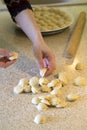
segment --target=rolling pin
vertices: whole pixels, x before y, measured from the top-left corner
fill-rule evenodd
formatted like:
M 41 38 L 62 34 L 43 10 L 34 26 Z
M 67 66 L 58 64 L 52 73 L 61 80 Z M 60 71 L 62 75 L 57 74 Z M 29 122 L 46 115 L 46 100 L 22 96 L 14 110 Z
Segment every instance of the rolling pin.
M 81 12 L 79 15 L 79 16 L 73 30 L 69 39 L 68 45 L 66 47 L 64 51 L 63 56 L 67 58 L 68 59 L 72 59 L 72 62 L 76 54 L 78 47 L 80 43 L 80 41 L 83 31 L 86 20 L 86 13 L 85 12 Z

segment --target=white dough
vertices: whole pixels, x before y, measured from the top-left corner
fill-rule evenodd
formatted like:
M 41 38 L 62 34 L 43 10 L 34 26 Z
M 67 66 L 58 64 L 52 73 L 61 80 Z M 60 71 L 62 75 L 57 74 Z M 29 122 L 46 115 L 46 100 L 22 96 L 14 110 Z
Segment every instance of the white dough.
M 44 77 L 47 70 L 47 68 L 44 68 L 40 70 L 40 76 L 43 77 Z
M 14 52 L 12 52 L 13 55 L 9 57 L 9 60 L 14 60 L 18 58 L 18 53 Z
M 80 76 L 78 76 L 74 81 L 74 85 L 79 86 L 86 86 L 87 83 L 85 78 Z
M 43 103 L 40 103 L 35 107 L 39 110 L 47 110 L 48 108 L 48 106 L 47 105 Z
M 39 114 L 40 115 L 36 115 L 34 119 L 34 122 L 37 124 L 42 124 L 47 122 L 47 117 L 43 115 Z
M 77 63 L 75 67 L 76 70 L 83 70 L 84 68 L 84 64 L 78 63 Z
M 59 80 L 64 84 L 62 85 L 67 85 L 68 83 L 68 77 L 66 72 L 60 72 L 59 75 Z
M 31 78 L 30 77 L 29 83 L 31 86 L 32 87 L 38 87 L 39 85 L 39 78 L 35 76 Z
M 73 102 L 71 101 L 75 101 L 80 97 L 76 94 L 71 93 L 69 94 L 68 94 L 66 98 L 67 100 L 68 101 Z
M 37 97 L 33 97 L 32 100 L 32 104 L 35 104 L 36 105 L 40 103 L 40 99 Z
M 49 81 L 48 79 L 43 77 L 44 78 L 40 78 L 39 81 L 39 83 L 41 86 L 46 85 L 50 82 Z
M 14 87 L 13 91 L 15 94 L 19 94 L 23 92 L 23 90 L 24 90 L 22 86 L 17 86 L 15 87 Z

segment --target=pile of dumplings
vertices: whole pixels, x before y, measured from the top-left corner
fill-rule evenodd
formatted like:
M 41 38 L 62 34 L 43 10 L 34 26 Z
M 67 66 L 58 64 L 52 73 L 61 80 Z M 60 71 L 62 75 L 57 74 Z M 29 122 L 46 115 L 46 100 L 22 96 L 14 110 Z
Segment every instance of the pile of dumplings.
M 62 93 L 61 88 L 69 83 L 69 77 L 68 77 L 66 72 L 61 72 L 58 74 L 58 78 L 53 78 L 55 79 L 49 80 L 49 79 L 45 77 L 45 74 L 47 70 L 48 69 L 44 68 L 40 70 L 40 78 L 36 76 L 29 78 L 31 79 L 24 78 L 20 80 L 16 87 L 14 87 L 14 93 L 16 94 L 20 94 L 24 92 L 25 93 L 31 93 L 36 94 L 43 93 L 47 93 L 47 95 L 39 96 L 34 96 L 32 99 L 31 103 L 34 104 L 38 111 L 47 110 L 52 107 L 61 108 L 65 108 L 68 104 L 68 102 L 72 102 L 77 100 L 80 96 L 78 94 L 74 93 L 70 93 L 66 96 L 66 100 L 61 99 L 61 97 Z M 78 86 L 86 86 L 87 84 L 86 79 L 84 77 L 78 76 L 75 80 L 74 78 L 73 85 Z M 44 115 L 39 115 L 41 114 L 37 115 L 36 114 L 34 121 L 36 124 L 40 124 L 45 123 L 47 119 L 46 118 Z M 81 68 L 82 70 L 82 67 Z
M 41 32 L 53 31 L 54 30 L 59 30 L 63 28 L 65 28 L 71 25 L 72 21 L 72 20 L 71 16 L 64 11 L 59 9 L 60 8 L 52 7 L 34 7 L 33 10 L 35 18 L 35 19 L 37 23 L 40 28 Z

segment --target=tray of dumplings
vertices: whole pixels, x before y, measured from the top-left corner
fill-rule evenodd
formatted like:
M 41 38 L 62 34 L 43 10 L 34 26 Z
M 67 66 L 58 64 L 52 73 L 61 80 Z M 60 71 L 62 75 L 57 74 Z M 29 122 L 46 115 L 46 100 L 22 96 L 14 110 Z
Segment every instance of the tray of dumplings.
M 71 26 L 71 25 L 73 22 L 73 20 L 70 14 L 69 14 L 65 11 L 56 7 L 34 7 L 33 10 L 36 21 L 43 35 L 46 35 L 58 33 L 64 30 L 70 26 Z

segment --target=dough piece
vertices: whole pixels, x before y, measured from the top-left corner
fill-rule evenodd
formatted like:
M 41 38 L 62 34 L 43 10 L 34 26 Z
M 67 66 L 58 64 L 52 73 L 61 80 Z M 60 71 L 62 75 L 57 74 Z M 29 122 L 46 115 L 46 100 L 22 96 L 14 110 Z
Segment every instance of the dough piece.
M 50 82 L 49 81 L 48 79 L 43 77 L 44 78 L 40 78 L 39 81 L 39 83 L 41 86 L 46 85 Z
M 23 91 L 27 93 L 31 92 L 31 86 L 27 84 L 28 85 L 24 85 L 23 89 L 25 89 Z
M 61 92 L 59 88 L 56 87 L 49 93 L 53 95 L 60 96 L 61 94 Z
M 66 102 L 62 100 L 60 100 L 59 104 L 56 105 L 57 108 L 65 108 L 67 106 L 67 102 Z
M 13 60 L 18 59 L 18 53 L 14 52 L 12 52 L 12 56 L 9 57 L 9 60 Z
M 36 87 L 32 86 L 31 89 L 31 90 L 33 94 L 37 94 L 41 93 L 40 89 Z
M 22 80 L 21 78 L 17 86 L 15 87 L 14 88 L 14 93 L 18 94 L 24 92 L 30 92 L 31 90 L 31 88 L 29 84 L 29 80 L 27 78 L 23 78 Z
M 47 86 L 50 88 L 53 88 L 57 86 L 58 86 L 59 82 L 60 82 L 59 79 L 53 79 L 50 83 L 49 82 Z
M 13 90 L 15 94 L 19 94 L 22 93 L 24 89 L 23 86 L 16 86 L 16 88 L 15 86 Z
M 78 76 L 74 81 L 74 85 L 79 86 L 86 86 L 87 83 L 85 78 L 80 76 Z
M 68 83 L 68 77 L 66 72 L 62 72 L 60 73 L 59 74 L 59 80 L 64 84 L 62 85 L 67 85 Z
M 77 94 L 69 93 L 71 94 L 68 94 L 66 98 L 68 102 L 69 101 L 72 102 L 77 100 L 79 97 Z
M 36 115 L 34 119 L 34 122 L 37 124 L 43 124 L 47 122 L 47 117 L 43 115 L 39 114 L 40 115 Z
M 31 102 L 33 102 L 31 103 L 36 105 L 39 104 L 41 100 L 37 97 L 33 97 Z
M 84 65 L 80 63 L 77 63 L 75 67 L 76 70 L 83 70 L 84 69 Z
M 30 77 L 29 83 L 31 86 L 32 87 L 38 87 L 39 85 L 39 78 L 35 76 L 31 78 Z
M 51 105 L 50 101 L 48 101 L 48 100 L 44 98 L 44 99 L 41 100 L 41 103 L 43 103 L 49 106 Z
M 36 107 L 37 109 L 41 111 L 42 110 L 47 110 L 48 108 L 48 106 L 47 105 L 43 103 L 39 103 Z
M 41 87 L 41 91 L 44 92 L 50 92 L 51 90 L 52 89 L 46 86 L 48 85 L 44 85 Z
M 44 77 L 47 70 L 47 68 L 44 68 L 40 70 L 40 76 L 43 77 Z
M 60 103 L 60 99 L 58 97 L 55 97 L 51 98 L 51 105 L 54 106 L 58 106 L 56 105 Z

